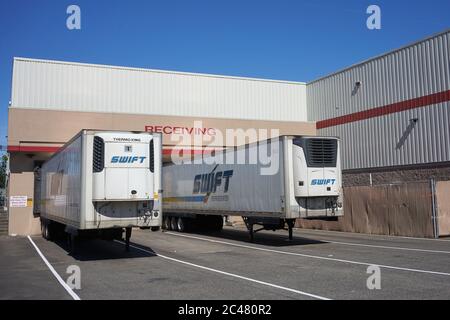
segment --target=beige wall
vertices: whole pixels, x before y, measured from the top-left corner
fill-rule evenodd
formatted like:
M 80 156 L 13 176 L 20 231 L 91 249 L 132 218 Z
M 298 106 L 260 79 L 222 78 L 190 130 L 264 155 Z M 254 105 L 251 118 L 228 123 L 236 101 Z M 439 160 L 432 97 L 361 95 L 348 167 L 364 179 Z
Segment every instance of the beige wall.
M 9 108 L 8 146 L 33 147 L 51 147 L 60 146 L 70 139 L 82 129 L 97 129 L 135 131 L 144 131 L 149 126 L 194 127 L 194 121 L 201 120 L 204 128 L 213 128 L 224 132 L 227 129 L 278 129 L 282 135 L 316 135 L 315 123 L 241 120 L 202 118 L 135 115 L 127 114 L 77 112 L 19 109 Z M 11 152 L 11 173 L 9 189 L 9 196 L 27 196 L 33 199 L 34 185 L 34 161 L 47 159 L 50 155 L 49 153 L 33 152 Z M 25 208 L 10 208 L 9 215 L 9 234 L 28 235 L 40 233 L 39 217 L 34 216 L 32 206 Z M 173 145 L 169 135 L 164 135 L 164 145 L 169 146 Z
M 262 129 L 278 129 L 282 135 L 316 135 L 316 127 L 314 122 L 290 122 L 225 119 L 182 117 L 148 115 L 140 115 L 108 113 L 53 111 L 9 108 L 8 145 L 32 145 L 37 144 L 41 145 L 51 143 L 61 144 L 66 142 L 82 129 L 128 130 L 137 131 L 144 131 L 147 126 L 151 126 L 194 127 L 194 121 L 202 121 L 203 127 L 217 129 L 223 131 L 227 129 L 249 128 Z M 164 145 L 172 145 L 169 135 L 164 135 Z
M 40 224 L 39 217 L 33 215 L 34 189 L 34 165 L 35 161 L 39 161 L 48 158 L 49 154 L 38 154 L 34 155 L 30 154 L 12 153 L 10 160 L 10 172 L 11 170 L 9 185 L 9 197 L 14 196 L 26 196 L 31 200 L 25 208 L 9 208 L 9 234 L 23 235 L 38 234 L 40 231 Z

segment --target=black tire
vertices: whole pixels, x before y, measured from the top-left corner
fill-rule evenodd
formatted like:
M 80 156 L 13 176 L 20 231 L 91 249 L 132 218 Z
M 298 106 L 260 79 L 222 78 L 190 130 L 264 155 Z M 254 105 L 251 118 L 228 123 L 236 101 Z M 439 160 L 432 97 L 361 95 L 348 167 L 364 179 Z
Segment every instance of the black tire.
M 163 224 L 162 228 L 165 230 L 170 230 L 170 217 L 166 216 L 164 216 L 163 220 Z
M 50 221 L 45 220 L 41 220 L 41 231 L 43 238 L 47 240 L 51 240 L 51 232 Z
M 170 230 L 175 231 L 177 231 L 177 217 L 171 217 L 170 220 Z
M 45 224 L 41 219 L 41 234 L 44 239 L 45 239 L 45 234 L 44 227 L 45 229 Z
M 180 232 L 186 232 L 186 218 L 179 217 L 178 219 L 177 217 L 177 231 Z
M 151 231 L 154 232 L 160 231 L 160 227 L 151 227 Z
M 223 217 L 221 216 L 212 216 L 208 217 L 208 229 L 212 231 L 221 231 L 223 228 Z

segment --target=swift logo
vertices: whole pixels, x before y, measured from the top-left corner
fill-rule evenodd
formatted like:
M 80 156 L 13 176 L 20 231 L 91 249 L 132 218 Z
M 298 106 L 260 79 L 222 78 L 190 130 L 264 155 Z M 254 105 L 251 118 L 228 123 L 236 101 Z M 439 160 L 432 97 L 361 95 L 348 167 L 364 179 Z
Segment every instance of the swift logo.
M 194 185 L 193 192 L 194 194 L 203 193 L 208 193 L 208 194 L 216 192 L 218 187 L 222 186 L 222 182 L 224 182 L 224 187 L 223 189 L 224 193 L 228 193 L 230 179 L 233 175 L 233 169 L 228 171 L 220 172 L 214 172 L 207 174 L 203 174 L 195 176 L 194 181 Z
M 113 156 L 111 160 L 111 163 L 135 163 L 137 162 L 143 164 L 146 158 L 146 157 L 131 156 Z
M 335 185 L 336 181 L 336 179 L 313 179 L 311 183 L 311 185 L 315 186 L 318 185 L 318 186 L 323 185 Z

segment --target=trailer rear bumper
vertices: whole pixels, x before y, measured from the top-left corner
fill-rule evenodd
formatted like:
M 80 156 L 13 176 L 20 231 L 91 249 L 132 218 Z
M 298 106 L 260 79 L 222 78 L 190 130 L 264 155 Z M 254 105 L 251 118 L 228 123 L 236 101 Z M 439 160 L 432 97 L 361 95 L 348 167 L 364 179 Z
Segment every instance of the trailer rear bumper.
M 344 212 L 341 197 L 337 196 L 331 196 L 329 197 L 308 197 L 302 198 L 300 197 L 296 198 L 298 206 L 295 211 L 297 211 L 299 214 L 298 218 L 314 218 L 314 219 L 339 217 L 344 215 Z
M 116 228 L 139 227 L 161 227 L 161 218 L 151 218 L 149 217 L 146 219 L 143 217 L 138 219 L 134 218 L 130 219 L 113 219 L 105 220 L 98 222 L 86 222 L 85 229 L 103 229 Z

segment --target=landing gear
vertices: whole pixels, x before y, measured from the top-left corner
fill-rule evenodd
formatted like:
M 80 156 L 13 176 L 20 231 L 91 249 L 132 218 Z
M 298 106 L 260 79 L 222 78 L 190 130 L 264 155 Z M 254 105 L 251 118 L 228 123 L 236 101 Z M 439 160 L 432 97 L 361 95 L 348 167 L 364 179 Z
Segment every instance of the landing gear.
M 288 230 L 289 234 L 289 240 L 292 241 L 293 239 L 293 230 L 295 223 L 295 219 L 289 219 L 285 220 L 283 219 L 265 218 L 243 217 L 244 222 L 249 232 L 249 238 L 250 242 L 254 242 L 254 234 L 260 231 L 265 230 L 270 230 L 274 231 L 282 229 L 283 230 Z M 254 225 L 261 225 L 262 227 L 258 229 L 254 230 Z M 287 224 L 288 228 L 286 229 L 284 224 Z
M 247 227 L 249 232 L 249 236 L 250 242 L 254 242 L 254 235 L 255 231 L 254 230 L 254 226 L 253 224 L 249 224 Z
M 295 225 L 295 219 L 288 219 L 290 220 L 286 220 L 286 222 L 288 226 L 289 237 L 289 241 L 292 241 L 293 239 L 293 229 Z
M 243 219 L 248 231 L 249 231 L 249 241 L 252 242 L 254 241 L 254 234 L 259 231 L 264 229 L 265 228 L 254 230 L 254 225 L 258 223 L 255 222 L 257 221 L 252 218 L 248 217 L 243 217 Z
M 125 227 L 125 249 L 128 253 L 129 251 L 130 245 L 130 241 L 132 230 L 132 228 L 131 227 L 127 227 L 126 229 Z

